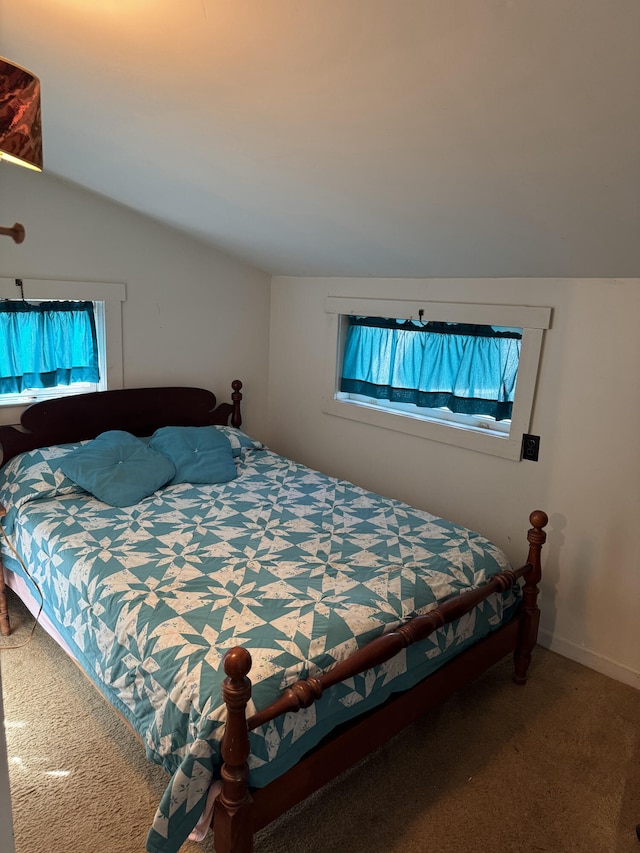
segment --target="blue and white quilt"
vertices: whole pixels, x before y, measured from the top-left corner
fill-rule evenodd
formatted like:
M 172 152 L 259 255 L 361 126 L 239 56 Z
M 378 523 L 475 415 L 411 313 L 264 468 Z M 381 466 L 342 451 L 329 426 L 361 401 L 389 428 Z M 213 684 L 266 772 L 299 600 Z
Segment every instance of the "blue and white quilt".
M 79 445 L 46 448 L 22 454 L 9 462 L 0 475 L 0 501 L 7 510 L 4 528 L 44 593 L 44 609 L 96 685 L 141 735 L 148 757 L 172 775 L 148 837 L 148 851 L 171 853 L 179 848 L 200 817 L 210 784 L 220 777 L 220 740 L 225 725 L 225 708 L 221 698 L 222 658 L 227 649 L 240 644 L 251 651 L 253 692 L 249 714 L 268 705 L 292 682 L 326 670 L 366 643 L 510 566 L 502 552 L 478 534 L 406 505 L 321 474 L 278 455 L 244 436 L 241 444 L 229 433 L 236 446 L 237 478 L 221 485 L 170 485 L 124 510 L 104 504 L 67 479 L 58 467 L 61 456 Z M 412 686 L 462 649 L 509 619 L 519 601 L 518 588 L 491 597 L 469 614 L 381 666 L 332 688 L 313 707 L 283 716 L 251 734 L 250 785 L 262 787 L 291 767 L 337 724 L 384 701 L 390 694 Z M 5 545 L 2 558 L 12 570 L 23 571 Z

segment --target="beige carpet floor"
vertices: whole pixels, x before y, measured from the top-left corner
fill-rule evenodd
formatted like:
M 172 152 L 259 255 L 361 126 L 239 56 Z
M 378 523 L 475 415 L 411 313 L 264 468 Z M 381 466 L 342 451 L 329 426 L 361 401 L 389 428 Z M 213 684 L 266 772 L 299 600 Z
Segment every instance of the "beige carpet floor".
M 256 853 L 322 853 L 342 850 L 357 853 L 630 853 L 640 853 L 635 827 L 640 820 L 640 693 L 539 647 L 536 651 L 528 686 L 520 688 L 510 682 L 510 661 L 503 662 L 359 765 L 257 835 Z M 76 667 L 39 628 L 30 644 L 19 650 L 2 652 L 2 673 L 17 853 L 142 853 L 147 830 L 167 779 L 162 769 L 147 763 L 141 744 Z M 16 632 L 13 643 L 28 633 L 29 617 L 12 596 L 11 607 Z M 202 845 L 187 843 L 180 853 L 212 853 L 210 836 Z

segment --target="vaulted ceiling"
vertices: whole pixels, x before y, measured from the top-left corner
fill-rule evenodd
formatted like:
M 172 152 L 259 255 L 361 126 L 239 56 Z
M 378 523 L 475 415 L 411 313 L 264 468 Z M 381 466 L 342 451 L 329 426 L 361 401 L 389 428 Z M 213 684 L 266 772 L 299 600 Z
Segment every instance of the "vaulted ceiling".
M 521 275 L 640 275 L 640 4 L 635 0 L 54 0 L 0 0 L 0 54 L 39 74 L 42 84 L 45 170 L 190 233 L 272 273 L 293 274 L 404 276 Z

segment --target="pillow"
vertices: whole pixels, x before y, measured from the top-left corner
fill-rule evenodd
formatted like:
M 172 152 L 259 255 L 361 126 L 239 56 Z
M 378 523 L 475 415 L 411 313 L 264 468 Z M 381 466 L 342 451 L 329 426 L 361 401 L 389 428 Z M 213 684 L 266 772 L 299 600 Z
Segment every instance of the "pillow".
M 170 483 L 214 484 L 227 482 L 237 477 L 237 471 L 234 461 L 230 441 L 214 427 L 204 427 L 164 427 L 157 430 L 151 438 L 149 446 L 169 459 L 175 467 L 175 475 Z
M 235 458 L 240 457 L 243 449 L 255 449 L 260 450 L 265 449 L 265 445 L 261 442 L 252 438 L 241 431 L 240 429 L 224 425 L 218 425 L 214 428 L 227 437 L 231 445 L 232 453 Z
M 149 447 L 130 433 L 118 430 L 111 430 L 101 434 L 95 439 L 64 457 L 60 463 L 60 468 L 66 476 L 100 500 L 113 506 L 126 507 L 137 503 L 163 486 L 175 475 L 175 467 L 169 459 Z

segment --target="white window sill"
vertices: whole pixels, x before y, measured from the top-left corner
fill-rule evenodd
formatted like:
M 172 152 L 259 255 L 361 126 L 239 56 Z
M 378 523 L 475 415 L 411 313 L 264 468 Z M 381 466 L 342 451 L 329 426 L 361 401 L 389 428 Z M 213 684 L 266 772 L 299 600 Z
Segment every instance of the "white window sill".
M 520 460 L 521 455 L 522 435 L 511 437 L 488 430 L 464 426 L 450 422 L 440 423 L 410 414 L 402 414 L 391 412 L 350 401 L 334 399 L 324 399 L 322 408 L 325 413 L 400 432 L 514 460 Z

